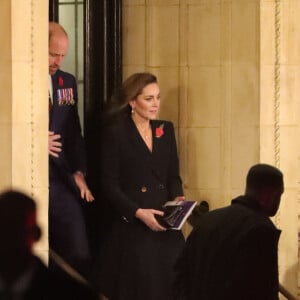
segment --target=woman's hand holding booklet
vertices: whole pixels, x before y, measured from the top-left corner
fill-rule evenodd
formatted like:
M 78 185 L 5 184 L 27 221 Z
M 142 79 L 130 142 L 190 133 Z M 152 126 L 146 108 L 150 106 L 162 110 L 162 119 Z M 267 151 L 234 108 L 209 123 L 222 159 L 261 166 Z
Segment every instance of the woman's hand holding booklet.
M 161 225 L 167 229 L 180 230 L 188 217 L 191 214 L 197 203 L 196 201 L 188 200 L 182 200 L 174 199 L 176 200 L 166 202 L 162 207 L 162 211 L 164 211 L 164 215 L 162 216 L 156 215 L 156 218 Z

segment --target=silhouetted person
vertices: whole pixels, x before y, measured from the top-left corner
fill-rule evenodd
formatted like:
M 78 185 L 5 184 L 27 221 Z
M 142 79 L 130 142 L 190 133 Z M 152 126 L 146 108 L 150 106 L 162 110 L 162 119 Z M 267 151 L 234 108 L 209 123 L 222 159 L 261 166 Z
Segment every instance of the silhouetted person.
M 203 215 L 196 229 L 192 232 L 187 241 L 186 246 L 177 264 L 176 268 L 178 273 L 175 287 L 176 295 L 175 299 L 227 300 L 271 300 L 278 299 L 278 266 L 277 249 L 280 232 L 268 218 L 276 214 L 284 188 L 283 183 L 283 175 L 278 169 L 266 164 L 258 164 L 250 168 L 247 176 L 245 194 L 232 200 L 231 205 L 207 213 Z
M 40 229 L 36 222 L 36 206 L 34 201 L 28 196 L 22 193 L 15 191 L 6 191 L 0 194 L 0 238 L 1 242 L 0 253 L 0 300 L 14 299 L 23 300 L 36 300 L 79 299 L 77 300 L 97 299 L 96 294 L 89 288 L 70 278 L 66 275 L 63 279 L 53 273 L 33 254 L 32 250 L 34 243 L 38 241 L 41 235 Z

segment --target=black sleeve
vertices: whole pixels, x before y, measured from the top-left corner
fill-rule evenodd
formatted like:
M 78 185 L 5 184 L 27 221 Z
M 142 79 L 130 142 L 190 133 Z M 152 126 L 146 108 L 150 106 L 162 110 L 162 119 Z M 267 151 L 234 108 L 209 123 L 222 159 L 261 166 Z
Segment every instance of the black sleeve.
M 122 190 L 120 184 L 120 170 L 119 135 L 115 127 L 107 127 L 102 133 L 102 141 L 101 152 L 100 156 L 101 166 L 101 188 L 106 197 L 110 201 L 112 205 L 121 217 L 125 217 L 129 221 L 135 217 L 135 213 L 138 207 L 134 202 L 130 200 L 127 196 Z
M 68 122 L 68 130 L 65 139 L 65 144 L 66 157 L 68 158 L 68 162 L 71 168 L 71 172 L 73 173 L 77 171 L 86 172 L 86 157 L 84 140 L 82 135 L 80 121 L 78 113 L 78 101 L 77 86 L 76 81 L 74 77 L 72 77 L 73 82 L 72 83 L 72 87 L 74 92 L 74 96 L 75 104 L 71 108 L 70 116 Z

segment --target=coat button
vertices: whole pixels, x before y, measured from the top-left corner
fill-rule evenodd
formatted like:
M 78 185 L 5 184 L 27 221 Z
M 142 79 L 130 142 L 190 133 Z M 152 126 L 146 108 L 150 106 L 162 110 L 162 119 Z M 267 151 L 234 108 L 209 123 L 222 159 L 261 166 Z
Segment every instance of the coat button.
M 163 184 L 159 184 L 158 187 L 159 190 L 163 190 L 165 188 Z
M 142 186 L 141 188 L 141 192 L 144 192 L 142 193 L 147 192 L 147 187 L 146 186 Z
M 122 218 L 125 222 L 129 223 L 128 219 L 124 216 L 122 216 Z

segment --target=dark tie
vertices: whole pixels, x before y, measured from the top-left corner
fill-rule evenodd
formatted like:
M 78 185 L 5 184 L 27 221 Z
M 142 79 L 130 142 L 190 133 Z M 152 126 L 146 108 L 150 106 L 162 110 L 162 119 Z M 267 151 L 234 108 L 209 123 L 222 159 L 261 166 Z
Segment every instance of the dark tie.
M 50 93 L 51 92 L 48 92 L 49 104 L 49 113 L 51 110 L 53 105 L 51 100 Z

